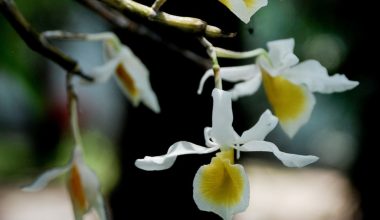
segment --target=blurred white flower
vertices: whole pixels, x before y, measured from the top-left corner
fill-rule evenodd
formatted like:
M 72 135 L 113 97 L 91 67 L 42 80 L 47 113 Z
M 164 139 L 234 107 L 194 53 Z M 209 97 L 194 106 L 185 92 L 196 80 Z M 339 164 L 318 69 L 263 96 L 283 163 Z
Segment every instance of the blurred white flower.
M 52 180 L 63 174 L 67 174 L 67 186 L 72 202 L 75 218 L 77 220 L 82 220 L 84 215 L 93 208 L 97 213 L 100 220 L 107 220 L 107 217 L 103 200 L 100 190 L 100 185 L 98 179 L 93 171 L 84 163 L 81 151 L 79 147 L 75 147 L 71 161 L 66 165 L 62 167 L 52 169 L 45 172 L 41 175 L 31 184 L 23 188 L 23 191 L 29 192 L 33 192 L 41 190 Z
M 156 113 L 160 113 L 160 107 L 155 93 L 150 85 L 149 76 L 149 72 L 145 65 L 141 61 L 126 45 L 121 44 L 115 34 L 107 33 L 104 38 L 104 43 L 105 55 L 107 62 L 104 64 L 95 68 L 91 72 L 91 76 L 95 77 L 95 82 L 103 82 L 108 80 L 113 75 L 114 75 L 120 88 L 130 101 L 135 108 L 142 102 L 148 107 Z

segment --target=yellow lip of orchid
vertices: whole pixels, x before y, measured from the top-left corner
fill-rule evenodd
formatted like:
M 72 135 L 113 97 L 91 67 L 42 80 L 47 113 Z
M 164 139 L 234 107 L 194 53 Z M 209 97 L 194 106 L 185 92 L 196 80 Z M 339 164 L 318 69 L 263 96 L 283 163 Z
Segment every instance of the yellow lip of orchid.
M 226 220 L 232 219 L 232 216 L 236 213 L 244 211 L 247 207 L 249 203 L 249 185 L 248 178 L 242 166 L 237 164 L 233 164 L 234 156 L 233 148 L 221 151 L 214 157 L 209 165 L 202 166 L 198 171 L 193 182 L 193 194 L 194 200 L 200 210 L 214 212 Z
M 49 170 L 40 175 L 33 183 L 22 188 L 23 191 L 28 192 L 34 192 L 39 191 L 46 187 L 49 182 L 61 175 L 67 174 L 67 186 L 72 201 L 75 218 L 77 220 L 83 219 L 83 215 L 87 213 L 91 208 L 95 208 L 100 220 L 107 220 L 107 217 L 103 200 L 103 198 L 100 192 L 100 185 L 95 174 L 82 160 L 81 152 L 78 147 L 75 147 L 72 159 L 67 165 Z
M 259 9 L 267 5 L 268 1 L 266 0 L 218 0 L 224 5 L 240 19 L 244 22 L 247 23 L 249 22 L 252 15 L 256 13 Z
M 249 195 L 248 179 L 242 166 L 234 163 L 234 150 L 251 152 L 256 151 L 271 152 L 285 165 L 291 167 L 302 167 L 314 162 L 319 159 L 317 157 L 308 155 L 307 156 L 284 153 L 279 150 L 277 146 L 272 143 L 264 141 L 268 133 L 274 129 L 278 121 L 276 117 L 268 110 L 263 113 L 257 123 L 251 128 L 246 131 L 240 136 L 236 133 L 232 126 L 233 119 L 231 93 L 218 89 L 214 89 L 212 93 L 213 101 L 212 127 L 206 127 L 204 132 L 206 145 L 205 147 L 184 141 L 180 141 L 175 143 L 169 147 L 167 154 L 153 157 L 147 156 L 142 159 L 136 160 L 135 164 L 138 168 L 149 171 L 158 170 L 164 170 L 170 168 L 174 163 L 177 157 L 181 155 L 194 154 L 204 154 L 222 150 L 212 160 L 210 164 L 201 167 L 198 171 L 194 179 L 193 186 L 193 192 L 194 200 L 200 210 L 215 212 L 226 220 L 231 219 L 234 214 L 244 211 L 248 205 Z

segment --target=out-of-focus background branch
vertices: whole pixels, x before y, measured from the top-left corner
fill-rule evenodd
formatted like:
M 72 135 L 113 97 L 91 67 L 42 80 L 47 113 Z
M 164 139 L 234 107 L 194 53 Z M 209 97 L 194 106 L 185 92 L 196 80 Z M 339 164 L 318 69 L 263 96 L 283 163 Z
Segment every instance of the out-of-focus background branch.
M 67 71 L 79 76 L 88 81 L 92 81 L 92 78 L 82 73 L 77 62 L 71 58 L 49 43 L 46 38 L 35 30 L 24 17 L 19 10 L 15 4 L 12 0 L 0 0 L 0 10 L 4 16 L 28 46 L 33 50 L 56 63 L 60 66 Z

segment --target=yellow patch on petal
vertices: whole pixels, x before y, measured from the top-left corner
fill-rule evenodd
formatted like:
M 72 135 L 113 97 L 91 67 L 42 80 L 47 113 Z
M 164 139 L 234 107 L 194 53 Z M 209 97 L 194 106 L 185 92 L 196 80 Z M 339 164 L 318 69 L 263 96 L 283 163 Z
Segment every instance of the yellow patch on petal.
M 252 8 L 254 5 L 256 1 L 257 0 L 244 0 L 245 5 L 249 8 Z
M 136 97 L 139 95 L 139 91 L 134 80 L 131 76 L 130 74 L 123 65 L 122 63 L 121 63 L 117 66 L 116 71 L 117 76 L 122 84 L 123 87 L 127 90 L 131 97 Z
M 227 8 L 231 9 L 232 5 L 231 6 L 230 0 L 219 0 L 219 2 L 220 2 L 226 6 Z
M 222 151 L 217 153 L 216 156 L 222 159 L 226 159 L 230 161 L 231 164 L 234 164 L 234 150 L 233 148 L 229 148 L 231 149 L 223 150 Z
M 262 72 L 264 88 L 268 98 L 274 110 L 275 114 L 279 119 L 282 122 L 297 120 L 308 108 L 308 94 L 307 90 L 303 87 L 295 84 L 280 76 L 273 77 L 262 68 L 261 70 Z
M 243 197 L 244 190 L 245 184 L 244 174 L 244 170 L 240 169 L 239 170 L 240 166 L 231 164 L 231 160 L 233 160 L 233 149 L 225 151 L 223 151 L 217 154 L 217 156 L 213 158 L 210 164 L 202 167 L 200 171 L 199 186 L 199 191 L 203 198 L 208 202 L 218 206 L 225 206 L 229 207 L 238 205 L 242 201 Z
M 86 209 L 87 211 L 88 205 L 86 197 L 82 183 L 81 178 L 79 171 L 79 169 L 76 164 L 74 164 L 71 170 L 68 183 L 69 190 L 75 207 L 79 208 L 81 212 L 85 213 Z

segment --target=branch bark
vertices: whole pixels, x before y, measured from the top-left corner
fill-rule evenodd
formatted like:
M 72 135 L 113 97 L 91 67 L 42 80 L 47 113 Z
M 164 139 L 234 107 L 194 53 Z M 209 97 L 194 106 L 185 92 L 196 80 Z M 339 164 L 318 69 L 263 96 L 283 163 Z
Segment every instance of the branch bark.
M 133 13 L 152 21 L 169 26 L 187 32 L 201 35 L 207 37 L 219 38 L 220 37 L 233 37 L 237 34 L 233 33 L 225 33 L 219 28 L 208 24 L 204 21 L 200 19 L 192 17 L 185 17 L 173 15 L 160 11 L 156 12 L 153 8 L 139 3 L 132 0 L 97 0 L 104 3 L 109 6 L 118 10 L 124 13 Z
M 161 36 L 144 25 L 136 23 L 125 16 L 118 11 L 111 9 L 107 7 L 102 3 L 97 0 L 75 0 L 90 9 L 102 17 L 111 24 L 118 28 L 123 29 L 147 38 L 159 44 L 163 44 L 169 49 L 175 52 L 192 61 L 196 64 L 205 69 L 208 69 L 212 67 L 210 60 L 203 57 L 197 54 L 190 50 L 182 48 L 171 42 L 164 40 Z

